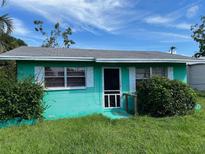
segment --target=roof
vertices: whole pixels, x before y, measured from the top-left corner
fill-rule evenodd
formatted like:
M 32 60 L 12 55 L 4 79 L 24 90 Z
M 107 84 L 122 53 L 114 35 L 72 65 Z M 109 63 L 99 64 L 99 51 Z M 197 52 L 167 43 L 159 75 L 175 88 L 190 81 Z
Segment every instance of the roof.
M 194 62 L 190 62 L 186 64 L 190 65 L 203 65 L 204 67 L 205 63 L 205 57 L 199 57 L 199 60 L 201 61 Z
M 84 61 L 105 62 L 109 62 L 113 63 L 118 62 L 132 62 L 130 63 L 136 62 L 134 63 L 141 62 L 139 63 L 148 62 L 168 62 L 179 63 L 194 62 L 198 59 L 181 55 L 166 53 L 167 52 L 151 51 L 123 51 L 92 49 L 84 49 L 62 48 L 54 48 L 32 47 L 27 47 L 23 46 L 4 53 L 0 54 L 0 59 L 5 60 L 28 60 L 49 61 Z

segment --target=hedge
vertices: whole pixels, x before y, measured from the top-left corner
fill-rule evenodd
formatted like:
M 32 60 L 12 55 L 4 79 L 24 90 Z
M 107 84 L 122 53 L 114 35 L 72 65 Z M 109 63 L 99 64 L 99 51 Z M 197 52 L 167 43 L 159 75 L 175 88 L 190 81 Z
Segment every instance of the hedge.
M 1 71 L 0 74 L 0 120 L 10 120 L 16 118 L 24 119 L 28 120 L 37 119 L 42 119 L 45 108 L 43 101 L 43 90 L 42 86 L 34 83 L 31 79 L 27 79 L 22 81 L 17 81 L 12 78 L 9 78 L 8 74 L 4 73 L 6 72 Z
M 147 114 L 152 116 L 161 117 L 166 116 L 181 115 L 185 115 L 193 111 L 194 107 L 196 103 L 196 93 L 186 84 L 176 80 L 170 80 L 166 78 L 160 77 L 153 77 L 153 78 L 146 80 L 144 80 L 139 83 L 138 84 L 137 88 L 138 100 L 138 107 L 139 111 L 137 111 L 141 114 Z

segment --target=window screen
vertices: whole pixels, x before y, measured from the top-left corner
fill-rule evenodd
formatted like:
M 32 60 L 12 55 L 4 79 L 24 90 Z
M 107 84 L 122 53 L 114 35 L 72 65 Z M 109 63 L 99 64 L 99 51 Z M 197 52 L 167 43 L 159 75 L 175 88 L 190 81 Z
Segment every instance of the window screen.
M 167 77 L 167 68 L 163 67 L 153 67 L 152 70 L 152 76 L 158 76 Z
M 85 69 L 84 68 L 80 68 L 76 67 L 75 68 L 53 67 L 45 67 L 45 87 L 50 88 L 59 88 L 64 87 L 62 88 L 69 87 L 85 87 L 86 85 Z
M 64 68 L 54 67 L 45 67 L 45 86 L 48 87 L 64 87 L 65 82 L 64 79 Z
M 67 87 L 82 87 L 86 86 L 85 83 L 86 85 L 85 78 L 85 69 L 83 68 L 67 68 Z

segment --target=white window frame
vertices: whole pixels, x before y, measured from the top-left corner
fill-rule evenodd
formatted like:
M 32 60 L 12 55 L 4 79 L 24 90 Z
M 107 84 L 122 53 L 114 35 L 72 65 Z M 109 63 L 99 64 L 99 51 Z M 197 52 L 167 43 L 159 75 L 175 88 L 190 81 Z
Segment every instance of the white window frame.
M 168 67 L 162 67 L 158 66 L 160 67 L 152 67 L 151 71 L 152 70 L 151 74 L 152 72 L 152 76 L 150 77 L 156 76 L 160 76 L 158 75 L 153 75 L 153 68 L 164 68 L 165 70 L 165 75 L 167 76 L 162 76 L 160 77 L 164 77 L 168 78 Z
M 66 83 L 65 84 L 65 88 L 73 89 L 77 89 L 86 88 L 87 87 L 86 83 L 86 79 L 87 75 L 86 76 L 87 71 L 86 73 L 86 68 L 84 67 L 65 67 L 65 70 L 63 71 L 66 71 L 65 73 L 65 77 Z M 85 86 L 81 86 L 69 87 L 67 86 L 68 80 L 67 79 L 69 76 L 68 77 L 67 73 L 67 68 L 71 68 L 76 69 L 76 68 L 85 70 L 84 71 L 84 74 L 86 75 L 82 76 L 70 76 L 72 77 L 84 77 L 85 79 Z
M 143 69 L 148 68 L 149 68 L 149 69 L 150 73 L 149 71 L 150 75 L 150 78 L 153 77 L 154 76 L 153 73 L 153 68 L 155 67 L 140 67 L 141 70 L 142 69 L 145 68 Z M 138 68 L 136 68 L 135 79 L 138 80 L 143 80 L 150 79 L 148 78 L 137 78 L 137 69 L 138 69 L 139 69 L 140 68 Z M 162 67 L 160 68 L 165 68 L 167 72 L 166 75 L 167 75 L 166 78 L 168 78 L 168 68 L 170 67 Z M 159 67 L 160 67 L 160 66 L 159 65 Z
M 64 71 L 64 76 L 46 76 L 46 69 L 45 68 L 47 67 L 44 67 L 45 72 L 44 73 L 44 88 L 47 89 L 63 89 L 65 86 L 65 73 Z M 49 78 L 60 78 L 58 77 L 64 78 L 64 86 L 60 87 L 46 87 L 45 85 L 46 77 Z M 65 68 L 63 67 L 49 67 L 52 68 Z M 65 69 L 62 70 L 65 71 Z
M 47 90 L 65 90 L 80 89 L 86 89 L 86 81 L 87 77 L 86 72 L 87 74 L 86 69 L 85 67 L 58 67 L 60 68 L 64 68 L 64 87 L 45 87 L 45 83 L 44 86 L 44 89 Z M 85 77 L 85 86 L 81 86 L 71 87 L 67 87 L 67 81 L 68 83 L 67 76 L 67 68 L 79 68 L 84 70 L 85 74 L 86 75 L 82 77 Z M 46 76 L 44 71 L 44 73 L 44 82 L 45 82 L 45 78 Z M 51 67 L 53 67 L 52 65 Z
M 141 68 L 136 68 L 135 74 L 136 76 L 136 78 L 134 79 L 139 80 L 150 79 L 148 78 L 137 78 L 137 69 L 145 69 L 145 68 L 149 69 L 150 76 L 151 78 L 151 67 L 145 67 Z

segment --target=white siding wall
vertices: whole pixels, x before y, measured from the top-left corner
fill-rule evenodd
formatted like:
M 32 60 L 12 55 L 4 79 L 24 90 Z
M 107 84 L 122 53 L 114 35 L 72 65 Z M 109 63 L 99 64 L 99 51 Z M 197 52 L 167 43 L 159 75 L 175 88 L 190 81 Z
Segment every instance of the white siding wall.
M 189 65 L 188 68 L 188 82 L 192 88 L 194 88 L 200 90 L 205 90 L 205 64 L 198 64 L 196 65 Z

